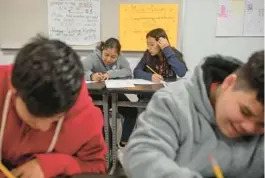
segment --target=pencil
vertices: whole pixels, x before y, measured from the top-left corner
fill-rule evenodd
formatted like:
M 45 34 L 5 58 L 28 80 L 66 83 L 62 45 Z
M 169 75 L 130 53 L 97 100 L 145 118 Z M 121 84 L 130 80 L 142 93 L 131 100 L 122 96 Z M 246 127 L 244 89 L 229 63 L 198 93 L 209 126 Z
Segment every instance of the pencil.
M 149 65 L 146 65 L 146 66 L 149 70 L 155 74 L 160 75 L 154 71 Z
M 149 65 L 146 65 L 146 66 L 149 70 L 155 74 L 160 75 L 154 71 Z M 164 87 L 168 86 L 168 85 L 165 81 L 161 80 L 161 84 L 162 83 Z
M 7 178 L 16 178 L 6 167 L 1 163 L 3 162 L 0 162 L 0 169 Z
M 209 158 L 212 163 L 212 168 L 215 174 L 216 178 L 224 178 L 224 177 L 222 173 L 221 169 L 217 162 L 213 156 L 209 156 L 211 157 Z

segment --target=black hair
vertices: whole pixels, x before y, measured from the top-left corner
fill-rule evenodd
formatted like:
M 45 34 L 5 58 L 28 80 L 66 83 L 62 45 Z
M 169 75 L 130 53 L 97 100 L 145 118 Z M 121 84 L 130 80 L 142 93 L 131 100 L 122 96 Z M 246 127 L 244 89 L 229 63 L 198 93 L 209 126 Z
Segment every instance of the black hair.
M 83 67 L 79 57 L 73 49 L 65 43 L 58 40 L 51 40 L 39 35 L 34 38 L 20 50 L 15 59 L 14 68 L 13 68 L 11 81 L 13 86 L 17 91 L 17 95 L 20 96 L 25 103 L 29 112 L 33 115 L 39 117 L 49 117 L 59 113 L 66 112 L 75 104 L 80 91 L 84 75 Z
M 121 45 L 118 39 L 114 38 L 110 38 L 108 39 L 104 42 L 100 42 L 98 46 L 97 47 L 101 52 L 105 49 L 111 48 L 115 48 L 116 49 L 118 54 L 120 54 L 121 49 Z
M 168 37 L 164 29 L 160 28 L 155 28 L 157 29 L 154 29 L 150 31 L 146 34 L 146 38 L 150 37 L 154 38 L 158 41 L 160 37 L 167 39 L 169 41 Z
M 259 102 L 263 104 L 264 104 L 264 50 L 256 52 L 255 53 L 251 55 L 247 62 L 235 71 L 236 76 L 237 74 L 237 79 L 236 84 L 234 89 L 253 90 L 257 91 L 257 95 L 256 97 Z
M 203 71 L 203 78 L 207 91 L 208 97 L 210 93 L 211 84 L 214 83 L 222 83 L 226 77 L 237 70 L 243 63 L 243 62 L 233 57 L 229 56 L 224 56 L 217 54 L 218 55 L 213 55 L 205 57 L 205 61 L 202 65 L 201 67 Z

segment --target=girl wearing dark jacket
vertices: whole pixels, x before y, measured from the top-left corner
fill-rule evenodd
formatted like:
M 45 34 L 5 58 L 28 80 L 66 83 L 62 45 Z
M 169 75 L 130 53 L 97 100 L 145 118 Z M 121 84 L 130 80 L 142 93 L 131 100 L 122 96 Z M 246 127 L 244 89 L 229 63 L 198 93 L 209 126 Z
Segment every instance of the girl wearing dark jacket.
M 148 80 L 155 82 L 158 82 L 165 79 L 170 78 L 177 78 L 177 75 L 182 78 L 186 74 L 187 68 L 185 63 L 183 59 L 182 53 L 176 49 L 170 46 L 168 38 L 166 33 L 162 28 L 158 28 L 150 31 L 146 36 L 147 45 L 147 49 L 144 54 L 142 58 L 134 70 L 134 77 L 137 78 Z M 154 74 L 147 66 L 153 69 L 157 74 Z

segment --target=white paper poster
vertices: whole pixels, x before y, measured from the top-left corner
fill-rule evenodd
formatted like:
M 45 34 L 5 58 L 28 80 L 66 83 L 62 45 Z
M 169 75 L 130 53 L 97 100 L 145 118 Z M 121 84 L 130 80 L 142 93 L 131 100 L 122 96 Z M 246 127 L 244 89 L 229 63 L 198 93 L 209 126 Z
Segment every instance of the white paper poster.
M 244 36 L 264 36 L 264 0 L 247 0 L 246 3 L 245 13 L 244 22 Z
M 48 0 L 48 28 L 50 38 L 54 38 L 62 40 L 71 45 L 90 45 L 100 41 L 100 0 Z
M 217 19 L 216 36 L 264 36 L 264 0 L 219 0 Z
M 219 0 L 219 6 L 217 18 L 217 28 L 216 35 L 219 36 L 242 36 L 243 31 L 244 17 L 244 11 L 245 1 L 243 0 Z

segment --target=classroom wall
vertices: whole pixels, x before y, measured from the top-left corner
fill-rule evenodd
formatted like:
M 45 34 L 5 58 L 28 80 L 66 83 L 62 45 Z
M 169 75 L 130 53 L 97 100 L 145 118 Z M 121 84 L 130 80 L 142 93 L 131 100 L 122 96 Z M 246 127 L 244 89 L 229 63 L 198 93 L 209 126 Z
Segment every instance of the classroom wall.
M 204 56 L 219 53 L 225 55 L 230 55 L 236 57 L 242 61 L 246 61 L 249 55 L 254 51 L 259 50 L 264 48 L 263 37 L 241 37 L 219 38 L 215 37 L 216 25 L 216 15 L 218 7 L 218 0 L 185 0 L 184 7 L 184 20 L 183 24 L 182 49 L 185 59 L 190 70 L 192 71 L 194 68 Z M 17 50 L 13 50 L 9 51 L 4 51 L 4 57 L 0 58 L 0 64 L 11 63 L 13 60 Z M 133 69 L 141 57 L 143 53 L 123 53 L 127 57 Z M 92 51 L 77 51 L 83 58 Z
M 264 49 L 264 37 L 235 37 L 225 38 L 215 37 L 216 27 L 216 15 L 218 11 L 218 0 L 186 0 L 185 9 L 183 40 L 183 51 L 186 60 L 190 69 L 193 69 L 196 64 L 205 56 L 217 53 L 234 56 L 243 61 L 246 61 L 249 55 L 254 51 Z

